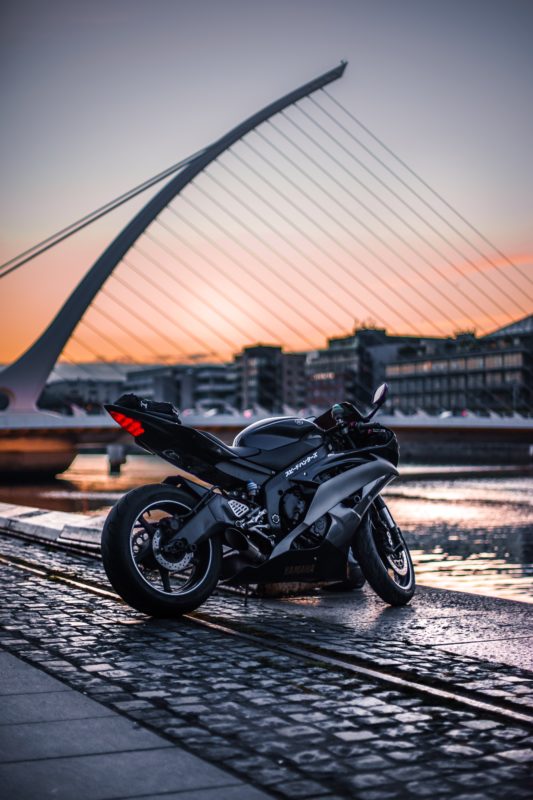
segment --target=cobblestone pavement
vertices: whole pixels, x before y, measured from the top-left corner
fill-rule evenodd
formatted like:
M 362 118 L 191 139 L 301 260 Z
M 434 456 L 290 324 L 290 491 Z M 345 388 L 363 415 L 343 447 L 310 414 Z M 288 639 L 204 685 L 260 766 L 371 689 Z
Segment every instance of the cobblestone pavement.
M 1 592 L 4 624 L 0 636 L 0 644 L 94 698 L 166 736 L 193 753 L 221 766 L 277 797 L 374 800 L 430 796 L 459 799 L 529 798 L 533 738 L 523 726 L 502 721 L 458 707 L 429 702 L 415 693 L 388 688 L 385 684 L 355 677 L 342 669 L 326 667 L 298 655 L 283 654 L 262 646 L 200 626 L 191 621 L 153 621 L 115 601 L 2 564 Z M 204 606 L 205 613 L 237 621 L 243 613 L 252 627 L 263 625 L 273 636 L 281 632 L 294 643 L 303 634 L 303 619 L 275 620 L 275 610 L 256 601 L 244 611 L 241 599 L 217 597 Z M 47 553 L 48 565 L 101 583 L 101 566 L 97 561 L 68 553 Z M 467 674 L 472 683 L 489 670 L 473 659 L 457 659 L 456 676 Z M 526 675 L 508 668 L 505 679 L 517 687 L 525 687 Z M 342 633 L 328 627 L 331 645 Z M 22 553 L 39 553 L 33 546 L 26 546 Z M 12 542 L 9 546 L 21 553 L 20 545 Z
M 445 688 L 450 684 L 456 689 L 483 700 L 500 702 L 518 710 L 533 709 L 533 673 L 507 665 L 492 663 L 467 656 L 448 653 L 411 641 L 397 619 L 398 615 L 410 617 L 410 608 L 394 609 L 394 626 L 383 619 L 379 619 L 379 628 L 374 627 L 365 633 L 363 625 L 355 634 L 353 625 L 333 622 L 331 616 L 325 621 L 318 618 L 322 611 L 301 613 L 291 604 L 254 599 L 246 608 L 241 597 L 220 593 L 214 596 L 195 613 L 196 617 L 235 628 L 241 631 L 268 638 L 271 642 L 293 643 L 312 652 L 341 657 L 346 661 L 370 667 L 381 667 L 394 674 L 434 686 L 439 683 Z M 5 538 L 1 540 L 0 552 L 24 558 L 39 566 L 58 571 L 74 579 L 81 578 L 97 586 L 111 589 L 99 560 L 93 557 L 48 549 L 43 546 Z M 517 613 L 525 614 L 531 619 L 531 607 L 517 604 Z

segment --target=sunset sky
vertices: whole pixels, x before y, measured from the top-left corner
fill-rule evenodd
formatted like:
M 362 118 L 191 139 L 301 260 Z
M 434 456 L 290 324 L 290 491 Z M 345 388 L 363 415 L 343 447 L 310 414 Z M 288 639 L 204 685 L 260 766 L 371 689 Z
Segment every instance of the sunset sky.
M 527 0 L 329 0 L 273 0 L 269 3 L 239 0 L 113 0 L 28 2 L 8 0 L 2 4 L 0 38 L 2 100 L 1 157 L 2 180 L 0 258 L 2 262 L 215 139 L 260 107 L 346 59 L 350 63 L 343 78 L 311 101 L 263 127 L 208 169 L 154 222 L 107 283 L 65 350 L 68 360 L 112 359 L 145 361 L 226 358 L 246 344 L 262 341 L 302 350 L 325 345 L 325 337 L 346 334 L 357 324 L 376 324 L 398 333 L 446 334 L 474 328 L 483 333 L 533 311 L 533 47 L 533 5 Z M 95 259 L 149 196 L 143 196 L 0 282 L 0 363 L 9 363 L 24 351 L 49 322 Z M 494 244 L 488 246 L 421 185 L 335 104 L 335 100 L 357 117 Z M 420 199 L 392 179 L 387 167 L 420 193 Z M 379 165 L 354 137 L 384 161 Z

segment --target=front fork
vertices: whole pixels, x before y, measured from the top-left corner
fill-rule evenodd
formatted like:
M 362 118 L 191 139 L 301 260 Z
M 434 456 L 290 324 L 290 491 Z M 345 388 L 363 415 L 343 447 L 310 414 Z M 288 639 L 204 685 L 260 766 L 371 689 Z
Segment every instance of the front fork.
M 385 538 L 384 545 L 389 553 L 393 554 L 400 550 L 403 545 L 400 528 L 396 524 L 391 514 L 382 497 L 378 494 L 373 503 L 381 523 L 382 523 L 385 533 Z

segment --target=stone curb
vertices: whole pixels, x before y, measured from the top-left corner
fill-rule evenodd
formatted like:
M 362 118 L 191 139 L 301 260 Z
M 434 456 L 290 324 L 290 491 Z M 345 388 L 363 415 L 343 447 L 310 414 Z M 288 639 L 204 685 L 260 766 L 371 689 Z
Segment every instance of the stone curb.
M 13 533 L 45 543 L 66 544 L 96 551 L 100 550 L 101 531 L 105 520 L 105 515 L 93 516 L 78 513 L 60 512 L 41 509 L 32 507 L 0 503 L 0 528 Z

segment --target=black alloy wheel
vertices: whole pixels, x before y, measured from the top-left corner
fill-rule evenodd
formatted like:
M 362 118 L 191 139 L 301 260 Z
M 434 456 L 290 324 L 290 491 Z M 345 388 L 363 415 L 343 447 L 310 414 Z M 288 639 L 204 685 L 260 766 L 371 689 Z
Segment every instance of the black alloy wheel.
M 189 547 L 184 539 L 171 547 L 168 543 L 197 502 L 190 494 L 182 489 L 160 485 L 149 485 L 133 490 L 122 497 L 109 513 L 102 534 L 102 557 L 107 576 L 117 592 L 129 605 L 149 615 L 166 617 L 179 616 L 196 608 L 208 598 L 216 586 L 220 573 L 222 558 L 222 547 L 219 537 L 212 537 L 196 546 Z
M 415 589 L 415 574 L 409 550 L 399 529 L 392 531 L 387 528 L 374 506 L 370 506 L 355 534 L 352 546 L 363 573 L 373 590 L 387 603 L 394 606 L 406 605 L 413 596 Z

